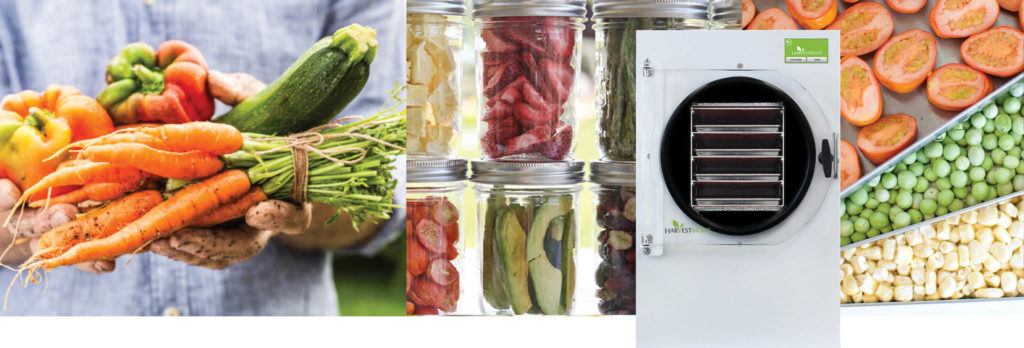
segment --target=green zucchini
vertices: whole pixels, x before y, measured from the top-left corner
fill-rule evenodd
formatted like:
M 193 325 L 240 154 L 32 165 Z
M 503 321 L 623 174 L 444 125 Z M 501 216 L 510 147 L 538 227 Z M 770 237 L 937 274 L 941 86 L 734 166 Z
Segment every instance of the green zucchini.
M 369 67 L 375 57 L 377 46 L 375 30 L 356 24 L 352 24 L 317 42 L 281 75 L 261 92 L 246 99 L 215 121 L 234 126 L 243 132 L 283 135 L 297 133 L 328 123 L 352 101 L 363 88 L 369 77 Z

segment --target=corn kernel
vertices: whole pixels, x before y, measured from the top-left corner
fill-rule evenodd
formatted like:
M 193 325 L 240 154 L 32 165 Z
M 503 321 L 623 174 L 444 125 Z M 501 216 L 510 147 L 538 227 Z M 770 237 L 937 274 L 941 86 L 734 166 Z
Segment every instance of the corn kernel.
M 877 289 L 878 283 L 873 277 L 864 277 L 862 282 L 860 282 L 859 288 L 861 293 L 865 295 L 873 295 Z
M 967 278 L 968 284 L 973 288 L 980 288 L 985 286 L 985 281 L 983 276 L 981 272 L 975 271 L 968 274 Z
M 997 227 L 992 233 L 996 240 L 1000 242 L 1006 243 L 1010 243 L 1012 239 L 1005 227 Z
M 944 279 L 942 279 L 939 285 L 939 292 L 941 298 L 949 298 L 953 295 L 956 290 L 956 281 L 951 277 L 947 277 Z
M 999 288 L 983 288 L 978 290 L 974 292 L 974 297 L 981 298 L 999 298 L 1004 295 L 1004 291 Z
M 859 287 L 857 283 L 855 278 L 851 275 L 846 275 L 848 276 L 844 277 L 841 283 L 841 287 L 843 291 L 846 295 L 851 296 L 856 295 L 860 293 Z
M 855 273 L 860 274 L 858 273 L 863 273 L 869 269 L 868 265 L 867 260 L 864 256 L 856 256 L 852 261 L 853 268 Z
M 1000 276 L 992 272 L 986 272 L 982 274 L 985 279 L 985 283 L 990 287 L 999 287 L 1000 285 L 1000 280 L 1001 280 Z
M 1012 255 L 1012 251 L 1006 244 L 999 242 L 995 242 L 988 248 L 988 253 L 994 257 L 997 262 L 1002 263 L 1007 263 Z
M 956 271 L 959 267 L 959 261 L 957 252 L 955 250 L 944 254 L 944 259 L 943 270 L 952 271 Z
M 887 302 L 892 301 L 894 292 L 892 286 L 885 284 L 879 284 L 874 294 L 879 300 L 883 302 Z
M 981 264 L 987 257 L 987 251 L 984 247 L 980 241 L 974 240 L 969 243 L 968 246 L 970 256 L 969 260 L 969 264 Z M 963 247 L 963 245 L 960 246 Z
M 913 296 L 913 286 L 909 285 L 903 285 L 897 286 L 894 290 L 894 294 L 893 296 L 895 300 L 902 302 L 907 302 L 912 300 Z
M 1005 271 L 1000 274 L 1000 279 L 1001 289 L 1006 293 L 1015 291 L 1017 283 L 1017 277 L 1013 272 Z
M 984 226 L 992 226 L 996 224 L 998 219 L 998 211 L 996 206 L 992 205 L 988 205 L 978 209 L 978 213 L 976 215 L 977 223 Z

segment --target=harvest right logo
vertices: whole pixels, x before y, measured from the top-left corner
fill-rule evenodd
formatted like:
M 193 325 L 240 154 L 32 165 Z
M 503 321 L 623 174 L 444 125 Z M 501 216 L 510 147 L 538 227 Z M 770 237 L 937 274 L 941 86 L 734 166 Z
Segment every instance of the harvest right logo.
M 801 39 L 795 38 L 787 38 L 785 41 L 785 63 L 828 63 L 828 39 L 818 38 L 805 38 Z
M 672 227 L 665 227 L 665 234 L 676 234 L 699 233 L 707 233 L 711 231 L 708 228 L 702 227 L 686 227 L 684 224 L 680 224 L 678 221 L 674 220 L 672 222 Z

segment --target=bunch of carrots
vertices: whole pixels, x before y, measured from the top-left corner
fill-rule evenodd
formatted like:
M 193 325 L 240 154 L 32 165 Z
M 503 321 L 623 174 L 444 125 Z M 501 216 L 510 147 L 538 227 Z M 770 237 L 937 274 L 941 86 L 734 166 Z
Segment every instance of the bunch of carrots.
M 404 152 L 406 128 L 404 110 L 400 110 L 401 100 L 394 98 L 394 105 L 384 107 L 376 115 L 343 125 L 336 124 L 316 128 L 300 135 L 282 138 L 258 134 L 243 134 L 230 125 L 206 122 L 165 125 L 151 125 L 122 129 L 98 138 L 73 143 L 55 158 L 70 152 L 72 160 L 61 163 L 57 170 L 23 192 L 17 206 L 23 206 L 31 195 L 62 186 L 82 186 L 74 191 L 27 204 L 43 207 L 56 203 L 76 203 L 88 200 L 109 203 L 43 235 L 37 252 L 19 269 L 30 274 L 40 268 L 47 270 L 88 261 L 107 260 L 141 251 L 152 242 L 187 227 L 209 227 L 242 217 L 251 206 L 268 199 L 295 200 L 291 190 L 296 171 L 293 158 L 299 150 L 308 156 L 305 202 L 324 203 L 351 214 L 354 225 L 371 217 L 387 217 L 394 205 L 392 201 L 397 182 L 391 175 L 395 156 Z M 149 189 L 164 179 L 188 183 L 172 193 Z M 16 208 L 4 223 L 8 224 L 15 215 Z

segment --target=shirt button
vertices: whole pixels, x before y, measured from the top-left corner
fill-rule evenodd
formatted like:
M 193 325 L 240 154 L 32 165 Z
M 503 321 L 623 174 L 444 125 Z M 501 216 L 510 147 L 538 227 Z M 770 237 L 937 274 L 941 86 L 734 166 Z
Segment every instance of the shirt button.
M 169 308 L 165 308 L 163 312 L 163 316 L 181 316 L 181 314 L 180 310 L 174 307 L 167 307 Z

